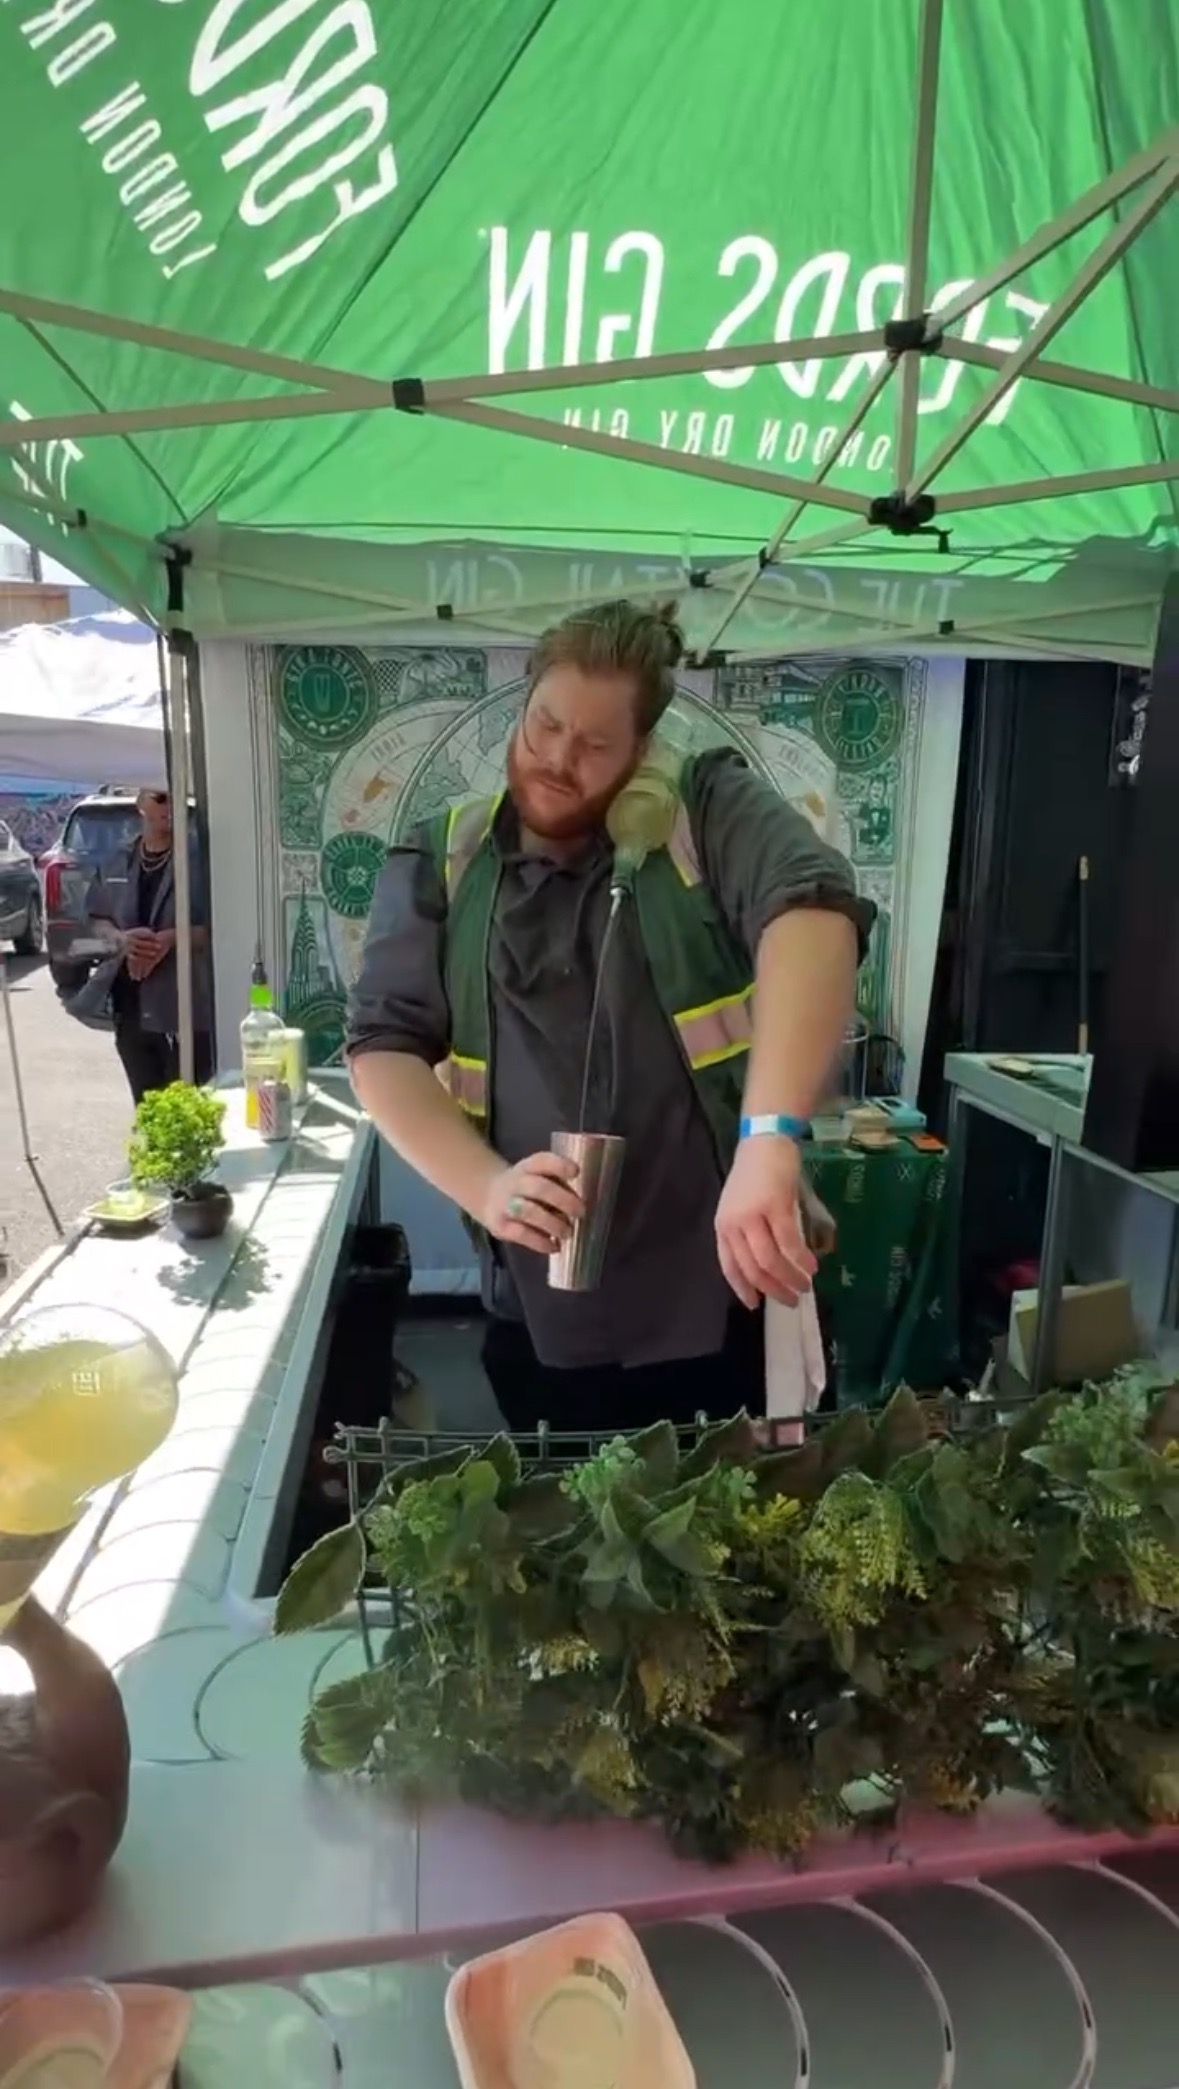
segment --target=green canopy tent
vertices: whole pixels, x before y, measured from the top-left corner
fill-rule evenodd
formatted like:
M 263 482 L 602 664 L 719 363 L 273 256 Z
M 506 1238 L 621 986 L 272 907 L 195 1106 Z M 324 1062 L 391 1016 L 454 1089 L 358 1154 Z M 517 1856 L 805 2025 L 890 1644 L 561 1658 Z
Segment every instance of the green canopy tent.
M 965 579 L 952 615 L 904 621 L 902 637 L 1147 655 L 1168 547 L 1176 543 L 1176 361 L 1166 302 L 1179 273 L 1179 0 L 589 0 L 456 0 L 412 9 L 393 0 L 2 0 L 0 30 L 5 202 L 0 240 L 0 358 L 6 379 L 0 517 L 86 573 L 159 617 L 167 611 L 166 547 L 199 550 L 186 578 L 184 620 L 198 632 L 389 621 L 472 607 L 429 600 L 420 579 L 438 560 L 353 558 L 339 540 L 392 548 L 438 541 L 667 560 L 696 582 L 691 635 L 704 647 L 766 643 L 755 609 L 784 599 L 780 573 L 796 561 L 832 574 L 922 569 Z M 570 598 L 569 561 L 551 561 L 537 585 L 514 585 L 497 627 L 516 637 Z M 896 636 L 885 608 L 861 642 Z
M 1179 0 L 539 0 L 0 0 L 0 112 L 7 180 L 0 230 L 0 519 L 147 613 L 203 636 L 410 631 L 438 616 L 517 641 L 600 584 L 617 556 L 627 583 L 683 593 L 697 654 L 913 645 L 1148 659 L 1177 536 L 1177 364 L 1166 299 L 1179 276 Z M 473 588 L 434 585 L 474 566 Z

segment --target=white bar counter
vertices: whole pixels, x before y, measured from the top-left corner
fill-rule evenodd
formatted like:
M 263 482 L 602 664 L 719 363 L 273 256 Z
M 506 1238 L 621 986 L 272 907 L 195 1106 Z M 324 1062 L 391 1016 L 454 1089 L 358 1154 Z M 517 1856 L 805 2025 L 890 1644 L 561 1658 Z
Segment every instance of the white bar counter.
M 346 1236 L 370 1197 L 376 1139 L 340 1081 L 319 1086 L 289 1147 L 266 1147 L 245 1132 L 230 1095 L 230 1142 L 223 1173 L 237 1200 L 231 1235 L 190 1251 L 166 1231 L 131 1244 L 85 1235 L 24 1289 L 13 1310 L 84 1299 L 122 1303 L 159 1334 L 181 1370 L 181 1412 L 169 1440 L 132 1480 L 96 1504 L 38 1584 L 38 1593 L 109 1661 L 128 1710 L 134 1758 L 129 1826 L 98 1903 L 80 1923 L 0 1966 L 0 1987 L 76 1976 L 149 1977 L 208 1991 L 219 1983 L 284 1982 L 288 2003 L 258 2000 L 258 2010 L 326 2006 L 314 1983 L 398 1961 L 438 1957 L 606 1905 L 642 1923 L 754 1924 L 805 1902 L 858 1912 L 856 1935 L 880 1932 L 873 1898 L 884 1886 L 918 1887 L 921 1906 L 946 1883 L 1017 1873 L 1063 1879 L 1110 1865 L 1120 1879 L 1129 1843 L 1119 1834 L 1087 1838 L 1054 1825 L 1033 1801 L 1010 1797 L 968 1820 L 916 1818 L 887 1833 L 843 1838 L 818 1848 L 801 1869 L 756 1859 L 724 1869 L 680 1862 L 656 1833 L 617 1822 L 544 1829 L 471 1812 L 399 1809 L 366 1783 L 312 1778 L 299 1763 L 299 1731 L 312 1691 L 362 1664 L 359 1634 L 349 1625 L 278 1641 L 269 1635 L 270 1600 L 260 1592 L 276 1502 L 299 1468 L 317 1386 L 317 1355 Z M 1149 1890 L 1179 1914 L 1177 1831 L 1152 1837 L 1143 1855 L 1166 1868 Z M 348 2085 L 387 2077 L 345 2068 Z

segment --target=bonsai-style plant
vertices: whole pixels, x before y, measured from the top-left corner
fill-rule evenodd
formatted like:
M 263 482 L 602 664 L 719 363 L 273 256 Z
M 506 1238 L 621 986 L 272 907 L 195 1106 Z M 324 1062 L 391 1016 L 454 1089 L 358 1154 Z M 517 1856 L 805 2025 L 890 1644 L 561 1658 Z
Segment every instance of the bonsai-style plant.
M 180 1231 L 190 1238 L 210 1238 L 222 1233 L 233 1205 L 228 1190 L 208 1179 L 224 1144 L 225 1102 L 210 1092 L 180 1081 L 144 1095 L 137 1108 L 129 1149 L 130 1172 L 136 1185 L 162 1187 L 171 1195 L 173 1219 Z
M 615 1442 L 567 1472 L 524 1469 L 507 1438 L 395 1468 L 357 1521 L 321 1540 L 293 1569 L 275 1609 L 279 1633 L 326 1623 L 346 1609 L 364 1580 L 392 1593 L 394 1619 L 378 1665 L 321 1691 L 305 1720 L 303 1751 L 310 1766 L 378 1775 L 406 1794 L 460 1798 L 539 1818 L 606 1813 L 656 1821 L 683 1851 L 717 1861 L 750 1849 L 793 1856 L 817 1834 L 914 1805 L 967 1812 L 1004 1787 L 1033 1791 L 1062 1816 L 1090 1827 L 1179 1820 L 1179 1422 L 1174 1391 L 1141 1368 L 1077 1395 L 1050 1394 L 1005 1423 L 900 1391 L 880 1414 L 850 1411 L 789 1452 L 760 1452 L 746 1418 L 709 1431 L 685 1451 L 669 1425 Z

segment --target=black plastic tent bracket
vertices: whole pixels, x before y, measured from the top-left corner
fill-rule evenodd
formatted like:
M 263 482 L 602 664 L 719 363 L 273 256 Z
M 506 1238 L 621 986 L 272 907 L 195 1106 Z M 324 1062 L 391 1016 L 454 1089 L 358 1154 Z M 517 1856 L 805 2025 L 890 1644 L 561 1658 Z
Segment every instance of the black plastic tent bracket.
M 425 386 L 423 380 L 416 378 L 395 379 L 392 384 L 392 398 L 395 409 L 402 412 L 422 415 L 426 409 Z
M 933 323 L 930 314 L 924 313 L 913 317 L 895 319 L 884 323 L 883 331 L 884 344 L 887 352 L 894 359 L 905 353 L 933 354 L 941 348 L 945 332 Z
M 192 551 L 186 547 L 173 545 L 167 548 L 165 555 L 167 575 L 167 613 L 171 618 L 183 615 L 185 604 L 184 571 L 192 562 Z
M 911 497 L 899 490 L 872 500 L 868 512 L 868 521 L 872 526 L 886 529 L 891 535 L 905 538 L 921 535 L 937 537 L 940 554 L 947 555 L 950 548 L 950 532 L 933 525 L 937 510 L 936 499 L 926 492 Z

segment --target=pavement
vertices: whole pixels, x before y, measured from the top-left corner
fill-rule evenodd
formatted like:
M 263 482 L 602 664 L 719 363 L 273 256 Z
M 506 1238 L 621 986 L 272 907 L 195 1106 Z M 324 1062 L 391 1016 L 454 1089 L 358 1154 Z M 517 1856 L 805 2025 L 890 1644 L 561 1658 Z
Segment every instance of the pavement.
M 125 1155 L 132 1114 L 130 1094 L 109 1033 L 86 1029 L 65 1013 L 58 1001 L 45 960 L 8 957 L 9 997 L 32 1146 L 46 1190 L 66 1231 L 110 1182 L 125 1174 Z M 0 1292 L 53 1244 L 57 1233 L 24 1157 L 7 1029 L 0 1009 Z

